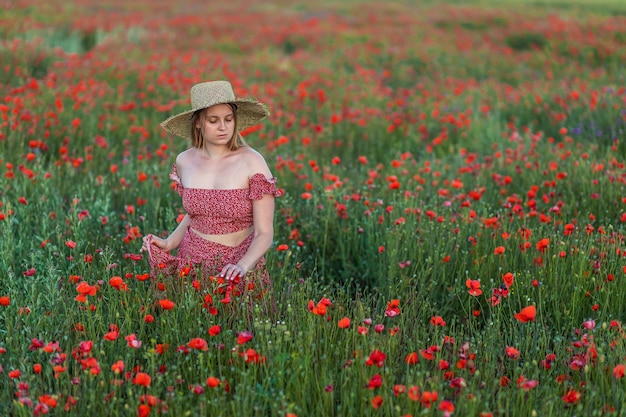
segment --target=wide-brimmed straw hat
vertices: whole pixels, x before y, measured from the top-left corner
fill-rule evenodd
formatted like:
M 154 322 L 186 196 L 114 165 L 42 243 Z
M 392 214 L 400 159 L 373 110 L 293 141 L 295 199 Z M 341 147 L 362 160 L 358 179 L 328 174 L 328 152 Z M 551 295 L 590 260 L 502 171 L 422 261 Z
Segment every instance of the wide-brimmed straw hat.
M 194 112 L 198 110 L 207 108 L 219 104 L 234 104 L 236 108 L 237 125 L 240 130 L 257 124 L 270 114 L 266 105 L 254 99 L 248 98 L 236 98 L 231 85 L 228 81 L 212 81 L 197 84 L 193 86 L 190 91 L 191 110 L 186 111 L 170 117 L 160 124 L 167 132 L 186 139 L 190 138 L 191 119 Z

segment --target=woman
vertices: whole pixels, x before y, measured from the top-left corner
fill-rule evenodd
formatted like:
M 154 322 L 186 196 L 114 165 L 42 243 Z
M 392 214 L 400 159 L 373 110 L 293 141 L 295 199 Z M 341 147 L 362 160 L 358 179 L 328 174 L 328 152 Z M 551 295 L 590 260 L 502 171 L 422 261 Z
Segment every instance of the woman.
M 244 282 L 251 279 L 261 284 L 269 285 L 269 277 L 265 267 L 264 255 L 271 246 L 273 239 L 274 198 L 280 195 L 267 163 L 261 155 L 245 143 L 238 130 L 257 124 L 269 114 L 266 105 L 251 99 L 236 99 L 230 83 L 225 80 L 195 84 L 190 91 L 192 109 L 169 118 L 160 124 L 167 132 L 191 140 L 191 147 L 179 154 L 170 174 L 186 213 L 178 227 L 165 239 L 150 234 L 144 237 L 141 251 L 147 251 L 152 275 L 171 275 L 180 276 L 190 274 L 205 279 L 218 274 L 227 281 Z M 168 253 L 177 248 L 176 256 Z

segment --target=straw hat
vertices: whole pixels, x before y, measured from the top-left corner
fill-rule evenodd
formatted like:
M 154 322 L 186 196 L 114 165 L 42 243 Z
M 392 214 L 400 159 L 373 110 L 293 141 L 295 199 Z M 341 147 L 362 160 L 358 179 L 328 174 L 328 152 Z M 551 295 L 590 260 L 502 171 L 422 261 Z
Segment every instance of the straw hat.
M 170 117 L 160 124 L 168 133 L 187 139 L 190 138 L 191 119 L 194 112 L 198 110 L 206 108 L 219 104 L 236 104 L 237 125 L 240 130 L 257 124 L 270 114 L 266 105 L 253 99 L 247 99 L 235 98 L 231 84 L 227 81 L 212 81 L 197 84 L 193 86 L 190 91 L 191 110 L 186 111 Z

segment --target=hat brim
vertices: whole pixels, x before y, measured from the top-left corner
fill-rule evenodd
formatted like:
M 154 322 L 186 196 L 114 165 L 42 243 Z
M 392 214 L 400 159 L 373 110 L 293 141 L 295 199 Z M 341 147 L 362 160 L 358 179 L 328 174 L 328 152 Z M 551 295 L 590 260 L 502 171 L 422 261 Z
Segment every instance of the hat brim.
M 270 114 L 266 105 L 253 99 L 237 99 L 228 103 L 236 104 L 237 123 L 238 129 L 241 130 L 258 124 Z M 190 139 L 191 119 L 194 112 L 202 109 L 192 109 L 170 117 L 159 125 L 169 133 L 186 139 Z M 227 103 L 216 103 L 219 104 L 229 104 Z

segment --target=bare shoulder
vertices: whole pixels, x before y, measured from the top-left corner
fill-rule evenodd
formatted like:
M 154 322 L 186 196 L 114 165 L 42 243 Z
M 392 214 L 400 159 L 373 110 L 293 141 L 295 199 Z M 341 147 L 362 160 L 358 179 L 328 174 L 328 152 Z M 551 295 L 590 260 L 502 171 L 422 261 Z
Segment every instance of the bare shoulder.
M 177 155 L 176 160 L 176 164 L 179 168 L 187 164 L 192 155 L 193 149 L 194 148 L 190 148 L 184 151 L 183 151 Z
M 251 176 L 257 173 L 261 173 L 268 177 L 272 177 L 271 171 L 264 157 L 259 152 L 254 149 L 250 147 L 246 147 L 241 149 L 241 157 L 246 167 L 247 167 L 249 176 Z

